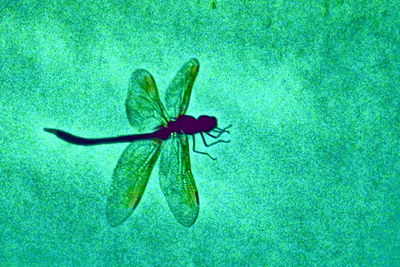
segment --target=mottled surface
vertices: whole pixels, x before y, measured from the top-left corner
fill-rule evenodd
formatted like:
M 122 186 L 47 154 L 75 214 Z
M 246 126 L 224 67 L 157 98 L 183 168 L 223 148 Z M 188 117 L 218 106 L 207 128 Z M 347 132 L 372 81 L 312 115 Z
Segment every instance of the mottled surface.
M 197 1 L 36 1 L 3 1 L 0 5 L 0 261 L 4 266 L 131 266 L 162 265 L 173 266 L 252 265 L 356 265 L 391 266 L 400 264 L 400 206 L 399 202 L 400 100 L 400 10 L 396 1 L 360 1 L 332 0 L 310 1 Z M 43 127 L 59 128 L 85 137 L 99 137 L 133 133 L 126 117 L 124 105 L 129 78 L 135 68 L 144 68 L 154 75 L 162 98 L 169 83 L 182 64 L 192 57 L 198 58 L 201 66 L 188 111 L 192 115 L 208 114 L 218 117 L 221 127 L 232 123 L 231 143 L 218 145 L 206 150 L 219 161 L 212 161 L 206 156 L 191 153 L 192 170 L 200 196 L 200 215 L 194 226 L 188 229 L 176 222 L 159 187 L 157 166 L 154 171 L 140 204 L 131 217 L 119 227 L 111 229 L 106 222 L 105 207 L 113 170 L 126 144 L 90 147 L 79 147 L 68 144 L 42 131 Z

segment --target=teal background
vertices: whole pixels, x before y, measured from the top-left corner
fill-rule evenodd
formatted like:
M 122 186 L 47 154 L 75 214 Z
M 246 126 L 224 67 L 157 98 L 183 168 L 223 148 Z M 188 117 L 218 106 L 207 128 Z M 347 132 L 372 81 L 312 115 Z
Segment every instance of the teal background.
M 308 1 L 216 1 L 214 6 L 209 0 L 165 1 L 3 1 L 0 7 L 0 266 L 142 266 L 289 265 L 340 266 L 347 265 L 400 266 L 399 143 L 400 109 L 400 9 L 397 1 L 326 0 Z M 201 65 L 188 112 L 193 115 L 209 114 L 218 117 L 220 127 L 232 123 L 231 143 L 200 149 L 218 158 L 216 162 L 198 154 L 191 154 L 192 169 L 200 194 L 200 215 L 195 225 L 189 229 L 179 225 L 169 210 L 158 184 L 158 165 L 154 170 L 140 205 L 126 222 L 117 228 L 108 227 L 105 217 L 106 198 L 114 167 L 126 144 L 86 147 L 70 145 L 42 131 L 43 127 L 59 128 L 82 136 L 99 137 L 133 133 L 126 118 L 124 104 L 129 76 L 135 68 L 145 68 L 153 74 L 162 95 L 178 69 L 191 57 L 198 58 Z

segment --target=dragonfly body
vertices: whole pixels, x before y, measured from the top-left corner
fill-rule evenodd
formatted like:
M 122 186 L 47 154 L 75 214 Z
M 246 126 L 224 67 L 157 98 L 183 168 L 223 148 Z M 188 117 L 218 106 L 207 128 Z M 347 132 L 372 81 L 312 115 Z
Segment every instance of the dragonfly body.
M 76 136 L 61 130 L 50 128 L 44 128 L 44 130 L 55 135 L 66 142 L 78 145 L 85 145 L 83 146 L 106 144 L 126 142 L 132 142 L 136 140 L 156 139 L 165 140 L 169 138 L 172 133 L 192 135 L 199 133 L 205 132 L 207 133 L 215 128 L 217 124 L 217 118 L 203 115 L 197 119 L 192 116 L 185 115 L 181 115 L 175 120 L 170 120 L 166 126 L 158 126 L 156 131 L 152 133 L 129 135 L 105 138 L 85 138 Z
M 105 138 L 83 138 L 58 129 L 50 128 L 44 128 L 44 130 L 71 144 L 87 146 L 125 142 L 131 142 L 122 154 L 114 170 L 112 182 L 107 202 L 106 214 L 108 223 L 112 226 L 117 226 L 126 220 L 137 206 L 142 196 L 153 168 L 158 158 L 161 157 L 159 177 L 161 188 L 166 198 L 171 211 L 180 224 L 189 227 L 196 221 L 199 210 L 199 200 L 196 186 L 192 175 L 190 163 L 188 135 L 193 137 L 193 151 L 213 158 L 207 153 L 195 150 L 195 135 L 200 134 L 206 146 L 229 141 L 219 140 L 211 144 L 205 142 L 204 133 L 216 139 L 227 130 L 229 126 L 222 129 L 217 127 L 217 118 L 203 115 L 196 118 L 185 114 L 188 107 L 192 87 L 199 69 L 199 63 L 197 59 L 192 58 L 180 69 L 166 91 L 165 106 L 160 101 L 157 88 L 153 77 L 147 70 L 139 69 L 133 72 L 130 80 L 126 102 L 126 110 L 129 123 L 139 134 L 121 136 Z M 154 143 L 149 140 L 160 140 Z

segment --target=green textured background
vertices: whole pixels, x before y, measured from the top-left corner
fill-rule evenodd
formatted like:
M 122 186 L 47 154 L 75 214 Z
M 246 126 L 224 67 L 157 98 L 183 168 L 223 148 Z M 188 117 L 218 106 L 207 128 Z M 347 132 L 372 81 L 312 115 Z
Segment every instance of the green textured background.
M 206 266 L 217 265 L 350 265 L 400 266 L 400 235 L 399 131 L 400 123 L 400 9 L 397 1 L 326 0 L 310 1 L 217 1 L 214 9 L 209 0 L 165 1 L 42 1 L 2 1 L 0 8 L 0 266 L 49 265 L 69 266 L 74 265 L 107 266 L 172 265 Z M 126 144 L 90 147 L 80 147 L 67 144 L 42 131 L 43 127 L 60 128 L 83 136 L 96 137 L 132 133 L 125 115 L 124 104 L 129 76 L 135 68 L 145 68 L 154 75 L 161 94 L 182 64 L 191 57 L 198 58 L 201 65 L 188 113 L 194 115 L 208 114 L 217 116 L 221 126 L 233 123 L 231 142 L 207 149 L 218 161 L 192 153 L 192 168 L 199 190 L 201 206 L 198 220 L 192 228 L 184 228 L 175 221 L 159 188 L 156 167 L 139 207 L 125 223 L 113 230 L 105 222 L 105 204 L 113 169 Z

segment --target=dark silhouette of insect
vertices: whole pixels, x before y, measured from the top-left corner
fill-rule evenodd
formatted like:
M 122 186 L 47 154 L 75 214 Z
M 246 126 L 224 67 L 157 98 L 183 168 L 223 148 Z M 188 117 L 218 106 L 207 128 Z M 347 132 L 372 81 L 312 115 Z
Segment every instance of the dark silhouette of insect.
M 199 199 L 197 190 L 190 166 L 188 135 L 192 136 L 194 152 L 207 155 L 214 160 L 208 153 L 195 150 L 195 134 L 200 134 L 204 143 L 208 147 L 221 142 L 229 143 L 225 140 L 218 140 L 210 144 L 206 143 L 204 134 L 216 139 L 224 133 L 229 133 L 228 129 L 231 125 L 222 129 L 217 127 L 217 121 L 215 117 L 203 115 L 196 118 L 184 114 L 188 107 L 192 88 L 199 69 L 199 61 L 193 57 L 180 69 L 167 89 L 165 99 L 166 109 L 161 102 L 154 79 L 148 71 L 141 69 L 134 71 L 131 77 L 126 102 L 126 110 L 128 119 L 132 127 L 137 130 L 140 134 L 94 139 L 79 137 L 58 129 L 44 128 L 45 131 L 53 134 L 65 141 L 73 144 L 86 146 L 125 142 L 132 142 L 125 150 L 121 156 L 114 171 L 106 209 L 107 221 L 112 226 L 117 226 L 126 220 L 137 206 L 142 196 L 153 168 L 161 153 L 160 178 L 160 184 L 169 206 L 176 219 L 183 225 L 188 227 L 192 226 L 198 217 L 199 209 Z M 149 129 L 154 129 L 150 134 Z

